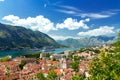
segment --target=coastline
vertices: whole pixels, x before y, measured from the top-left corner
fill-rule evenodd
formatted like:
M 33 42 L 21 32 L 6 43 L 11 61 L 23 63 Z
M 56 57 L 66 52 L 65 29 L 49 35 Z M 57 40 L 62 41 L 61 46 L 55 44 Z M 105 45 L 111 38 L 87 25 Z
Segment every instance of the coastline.
M 18 57 L 26 54 L 34 54 L 42 51 L 38 50 L 28 49 L 19 49 L 17 50 L 8 50 L 0 51 L 0 57 L 4 57 L 9 55 L 13 57 L 12 58 Z M 55 48 L 55 51 L 49 52 L 47 53 L 56 53 L 56 54 L 66 51 L 64 50 L 69 50 L 73 51 L 78 49 L 80 48 Z

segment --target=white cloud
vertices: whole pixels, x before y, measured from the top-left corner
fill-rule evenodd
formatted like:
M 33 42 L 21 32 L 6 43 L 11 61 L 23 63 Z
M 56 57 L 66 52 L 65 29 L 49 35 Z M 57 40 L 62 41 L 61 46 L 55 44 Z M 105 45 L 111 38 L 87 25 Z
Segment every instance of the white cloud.
M 83 18 L 89 18 L 98 19 L 107 18 L 112 16 L 118 13 L 113 12 L 107 13 L 88 13 L 78 12 L 70 10 L 65 10 L 57 9 L 56 11 L 67 14 L 70 14 L 75 16 L 79 16 Z
M 90 30 L 86 32 L 79 32 L 78 35 L 81 36 L 96 36 L 105 35 L 109 35 L 115 33 L 113 30 L 114 30 L 114 27 L 104 26 L 102 26 L 97 29 Z
M 3 16 L 3 20 L 7 21 L 14 25 L 20 26 L 24 26 L 25 27 L 33 30 L 37 30 L 45 33 L 51 30 L 55 30 L 54 23 L 52 22 L 48 19 L 41 15 L 34 17 L 29 17 L 25 19 L 24 17 L 23 19 L 18 17 L 19 16 L 9 15 L 4 17 Z
M 77 13 L 75 11 L 65 10 L 61 10 L 59 9 L 57 10 L 56 11 L 68 14 L 73 14 L 73 15 Z
M 81 28 L 86 29 L 90 28 L 85 23 L 85 22 L 89 22 L 91 20 L 88 18 L 84 20 L 77 21 L 77 19 L 75 19 L 69 18 L 65 19 L 63 23 L 57 23 L 56 25 L 48 19 L 41 15 L 35 17 L 21 18 L 17 16 L 11 15 L 7 15 L 9 16 L 4 16 L 2 19 L 8 22 L 13 25 L 22 26 L 26 28 L 33 29 L 31 30 L 36 30 L 46 33 L 52 30 L 62 29 L 66 28 L 70 30 L 73 30 Z
M 3 17 L 3 20 L 11 21 L 15 21 L 19 20 L 19 17 L 17 16 L 12 15 L 8 15 L 8 16 Z
M 56 11 L 67 14 L 70 14 L 75 16 L 79 16 L 83 18 L 91 18 L 96 19 L 107 18 L 112 16 L 118 13 L 120 10 L 114 10 L 104 11 L 96 13 L 93 13 L 89 12 L 89 13 L 76 8 L 72 6 L 59 6 L 58 4 L 58 7 L 61 7 L 65 9 L 57 9 Z
M 80 11 L 68 10 L 62 10 L 64 9 L 60 10 L 62 9 L 57 9 L 56 11 L 67 14 L 70 14 L 75 16 L 79 16 L 83 18 L 91 18 L 96 19 L 107 18 L 112 16 L 118 13 L 115 13 L 119 11 L 110 11 L 112 12 L 108 11 L 104 12 L 106 13 L 99 12 L 101 13 L 83 13 L 82 11 L 78 12 Z M 109 12 L 109 13 L 108 14 L 108 12 Z
M 9 16 L 5 16 L 1 19 L 5 21 L 6 21 L 10 24 L 18 26 L 22 26 L 29 29 L 36 30 L 46 33 L 52 30 L 64 29 L 65 28 L 69 30 L 75 30 L 80 28 L 87 29 L 89 28 L 85 22 L 89 22 L 91 20 L 88 18 L 84 20 L 77 21 L 77 19 L 75 19 L 69 18 L 65 19 L 63 23 L 57 23 L 55 26 L 55 23 L 50 21 L 49 19 L 44 17 L 44 16 L 41 15 L 34 17 L 21 18 L 17 16 L 11 15 L 7 15 Z
M 44 4 L 44 8 L 48 7 L 47 6 L 47 4 Z
M 0 0 L 2 2 L 6 0 Z
M 85 22 L 89 22 L 91 20 L 88 18 L 84 20 L 77 21 L 76 19 L 68 18 L 66 20 L 65 19 L 63 23 L 57 23 L 56 28 L 59 29 L 64 29 L 65 28 L 69 30 L 73 30 L 81 28 L 86 29 L 90 28 L 88 27 L 86 23 L 85 25 Z
M 83 18 L 88 17 L 96 19 L 105 18 L 111 17 L 113 14 L 106 14 L 94 13 L 79 13 L 81 14 L 77 14 L 77 16 L 81 16 Z
M 116 30 L 117 34 L 120 30 L 120 28 Z
M 82 11 L 76 8 L 76 7 L 64 5 L 60 5 L 59 7 L 65 8 L 65 9 L 77 11 Z
M 52 35 L 48 35 L 51 37 L 56 40 L 64 40 L 69 38 L 76 39 L 80 39 L 80 37 L 70 36 L 64 36 Z

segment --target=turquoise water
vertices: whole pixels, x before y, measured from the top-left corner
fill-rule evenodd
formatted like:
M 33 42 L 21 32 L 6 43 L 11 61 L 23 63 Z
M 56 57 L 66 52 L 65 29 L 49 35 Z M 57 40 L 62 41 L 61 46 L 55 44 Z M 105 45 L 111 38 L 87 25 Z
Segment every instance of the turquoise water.
M 14 50 L 10 51 L 1 51 L 0 53 L 0 57 L 8 56 L 9 55 L 13 57 L 11 58 L 14 58 L 22 55 L 35 53 L 40 52 L 38 51 L 26 50 Z
M 33 54 L 41 51 L 28 50 L 15 50 L 13 51 L 1 51 L 0 53 L 0 57 L 8 56 L 9 55 L 13 57 L 11 58 L 14 58 L 22 55 L 29 54 Z M 54 53 L 58 53 L 62 52 L 66 50 L 72 50 L 70 51 L 75 50 L 79 48 L 56 48 L 58 49 L 54 49 L 56 50 L 52 52 Z
M 54 53 L 58 53 L 62 52 L 66 50 L 70 50 L 73 51 L 79 49 L 77 48 L 59 48 L 55 49 Z

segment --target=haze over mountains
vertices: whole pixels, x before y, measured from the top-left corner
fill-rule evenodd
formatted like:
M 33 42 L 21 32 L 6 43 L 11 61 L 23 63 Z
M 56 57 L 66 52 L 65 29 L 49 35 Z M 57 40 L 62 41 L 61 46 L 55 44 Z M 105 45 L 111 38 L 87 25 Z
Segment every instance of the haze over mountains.
M 28 49 L 36 47 L 39 48 L 46 46 L 50 46 L 59 47 L 60 45 L 53 39 L 47 35 L 41 32 L 37 31 L 33 31 L 29 29 L 23 28 L 25 27 L 17 26 L 8 25 L 0 23 L 0 47 L 1 49 L 12 48 L 28 48 Z
M 96 46 L 100 46 L 101 45 L 113 43 L 116 39 L 114 36 L 109 37 L 107 36 L 91 36 L 93 37 L 85 38 L 75 39 L 71 38 L 64 40 L 59 40 L 57 41 L 59 44 L 68 46 L 73 47 L 85 47 Z

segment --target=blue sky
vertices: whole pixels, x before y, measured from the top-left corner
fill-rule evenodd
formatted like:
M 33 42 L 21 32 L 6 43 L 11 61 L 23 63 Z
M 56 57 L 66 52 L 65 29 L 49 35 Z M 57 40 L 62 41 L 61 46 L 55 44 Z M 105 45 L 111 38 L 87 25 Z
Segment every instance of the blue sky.
M 109 36 L 116 35 L 118 30 L 120 29 L 120 0 L 0 0 L 0 22 L 3 23 L 14 25 L 22 26 L 33 30 L 37 30 L 47 34 L 57 40 L 61 39 L 62 40 L 68 38 L 77 38 L 95 36 L 101 36 L 99 35 Z

